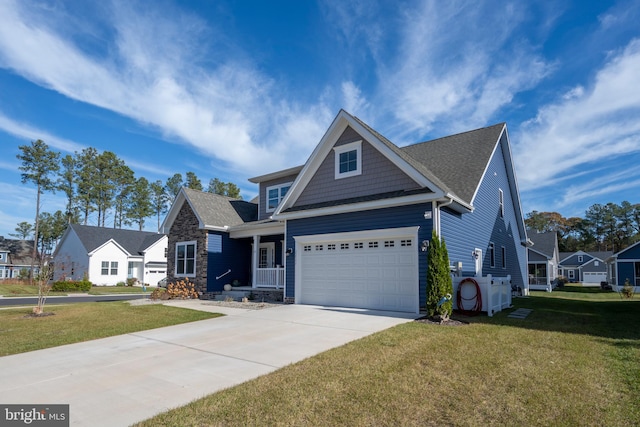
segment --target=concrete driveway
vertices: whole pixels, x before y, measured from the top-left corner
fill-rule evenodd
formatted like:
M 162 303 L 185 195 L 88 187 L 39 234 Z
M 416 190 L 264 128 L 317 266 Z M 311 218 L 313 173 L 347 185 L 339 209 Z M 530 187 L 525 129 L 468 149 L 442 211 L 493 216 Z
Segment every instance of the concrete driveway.
M 198 300 L 170 303 L 187 308 L 226 313 L 224 317 L 123 335 L 0 358 L 0 404 L 69 404 L 71 425 L 94 426 L 126 426 L 204 396 L 257 377 L 282 367 L 376 332 L 414 319 L 417 315 L 343 308 L 296 305 L 286 305 L 260 310 L 232 309 L 204 304 Z

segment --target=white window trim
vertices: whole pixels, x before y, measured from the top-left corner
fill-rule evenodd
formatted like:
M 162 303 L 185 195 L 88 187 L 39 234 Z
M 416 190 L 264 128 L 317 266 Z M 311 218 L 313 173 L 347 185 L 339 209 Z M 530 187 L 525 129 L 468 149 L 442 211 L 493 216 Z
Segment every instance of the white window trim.
M 175 252 L 174 261 L 175 261 L 174 268 L 174 273 L 175 277 L 196 277 L 197 265 L 197 241 L 184 241 L 180 242 L 176 242 L 175 248 Z M 177 272 L 178 258 L 178 252 L 177 247 L 181 245 L 189 245 L 194 244 L 194 265 L 193 274 L 180 274 Z M 185 267 L 186 270 L 186 264 Z M 186 257 L 185 260 L 186 262 Z
M 281 188 L 286 187 L 288 186 L 290 190 L 290 188 L 293 183 L 294 182 L 286 182 L 288 183 L 283 183 L 267 187 L 265 191 L 265 212 L 274 212 L 277 207 L 273 208 L 269 208 L 269 194 L 270 190 L 277 189 L 278 189 L 278 205 L 279 205 L 284 197 L 284 196 L 280 194 L 281 190 Z
M 362 140 L 358 140 L 344 145 L 338 146 L 333 148 L 335 153 L 334 154 L 335 179 L 340 179 L 360 175 L 362 174 Z M 356 150 L 356 168 L 355 170 L 343 173 L 340 173 L 340 154 Z
M 493 242 L 489 242 L 489 247 L 488 247 L 490 259 L 490 268 L 495 268 L 495 246 Z
M 577 257 L 577 261 L 580 263 L 582 263 L 584 259 L 582 255 L 578 255 Z
M 499 207 L 500 211 L 499 211 L 501 219 L 502 218 L 504 218 L 504 193 L 502 189 L 499 189 Z

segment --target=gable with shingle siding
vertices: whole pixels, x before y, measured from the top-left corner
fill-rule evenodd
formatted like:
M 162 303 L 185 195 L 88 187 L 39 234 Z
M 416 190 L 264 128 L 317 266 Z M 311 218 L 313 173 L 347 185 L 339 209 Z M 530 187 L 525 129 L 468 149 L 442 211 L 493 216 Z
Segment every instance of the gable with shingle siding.
M 362 141 L 362 174 L 347 178 L 335 179 L 335 152 L 331 150 L 294 204 L 294 207 L 303 206 L 332 201 L 372 195 L 404 190 L 411 190 L 421 188 L 418 184 L 389 160 L 353 129 L 349 126 L 338 139 L 334 147 L 357 141 Z

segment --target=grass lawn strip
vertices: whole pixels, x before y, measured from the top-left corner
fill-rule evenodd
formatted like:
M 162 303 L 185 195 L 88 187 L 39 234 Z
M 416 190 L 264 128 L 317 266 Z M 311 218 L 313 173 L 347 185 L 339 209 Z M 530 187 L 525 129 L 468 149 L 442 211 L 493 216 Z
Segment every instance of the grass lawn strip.
M 45 306 L 45 312 L 52 312 L 56 314 L 39 318 L 24 317 L 30 313 L 32 307 L 0 310 L 0 356 L 8 355 L 123 334 L 217 317 L 221 314 L 192 310 L 160 305 L 131 306 L 128 302 L 101 302 L 97 303 L 82 303 L 51 306 Z
M 551 425 L 616 426 L 640 424 L 640 410 L 637 400 L 640 390 L 640 331 L 635 327 L 640 319 L 640 300 L 622 301 L 616 293 L 589 293 L 583 299 L 578 292 L 555 291 L 514 300 L 515 308 L 533 309 L 527 319 L 511 319 L 507 310 L 490 318 L 483 316 L 472 318 L 469 326 L 452 328 L 415 322 L 401 325 L 326 352 L 241 385 L 211 395 L 143 422 L 140 426 L 211 425 L 514 425 L 541 426 Z
M 91 295 L 131 294 L 139 294 L 146 293 L 150 294 L 157 287 L 148 287 L 144 290 L 139 286 L 127 287 L 129 286 L 93 286 L 91 290 L 87 293 Z M 16 283 L 4 284 L 0 283 L 0 295 L 7 297 L 21 297 L 38 296 L 38 287 L 34 285 Z M 65 296 L 74 292 L 49 292 L 48 296 Z

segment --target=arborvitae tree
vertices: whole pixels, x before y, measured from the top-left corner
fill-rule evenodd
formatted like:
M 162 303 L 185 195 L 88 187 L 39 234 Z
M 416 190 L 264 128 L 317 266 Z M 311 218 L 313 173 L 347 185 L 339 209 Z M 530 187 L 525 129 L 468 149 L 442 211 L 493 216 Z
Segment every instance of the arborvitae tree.
M 433 231 L 427 254 L 428 258 L 427 281 L 427 294 L 426 307 L 429 317 L 440 316 L 441 319 L 447 319 L 452 312 L 452 305 L 451 296 L 453 292 L 452 280 L 449 269 L 449 258 L 445 242 L 438 237 L 435 231 Z M 449 298 L 442 304 L 438 305 L 445 296 Z
M 34 243 L 38 240 L 40 205 L 40 195 L 45 191 L 55 191 L 55 183 L 51 176 L 56 174 L 59 168 L 59 153 L 54 152 L 49 149 L 48 145 L 41 140 L 37 140 L 29 145 L 18 146 L 22 153 L 16 156 L 23 163 L 19 168 L 22 172 L 22 183 L 30 182 L 36 185 L 37 189 L 36 204 L 36 211 L 34 233 Z M 37 253 L 37 245 L 35 243 L 32 254 L 30 277 L 33 280 L 33 268 Z

